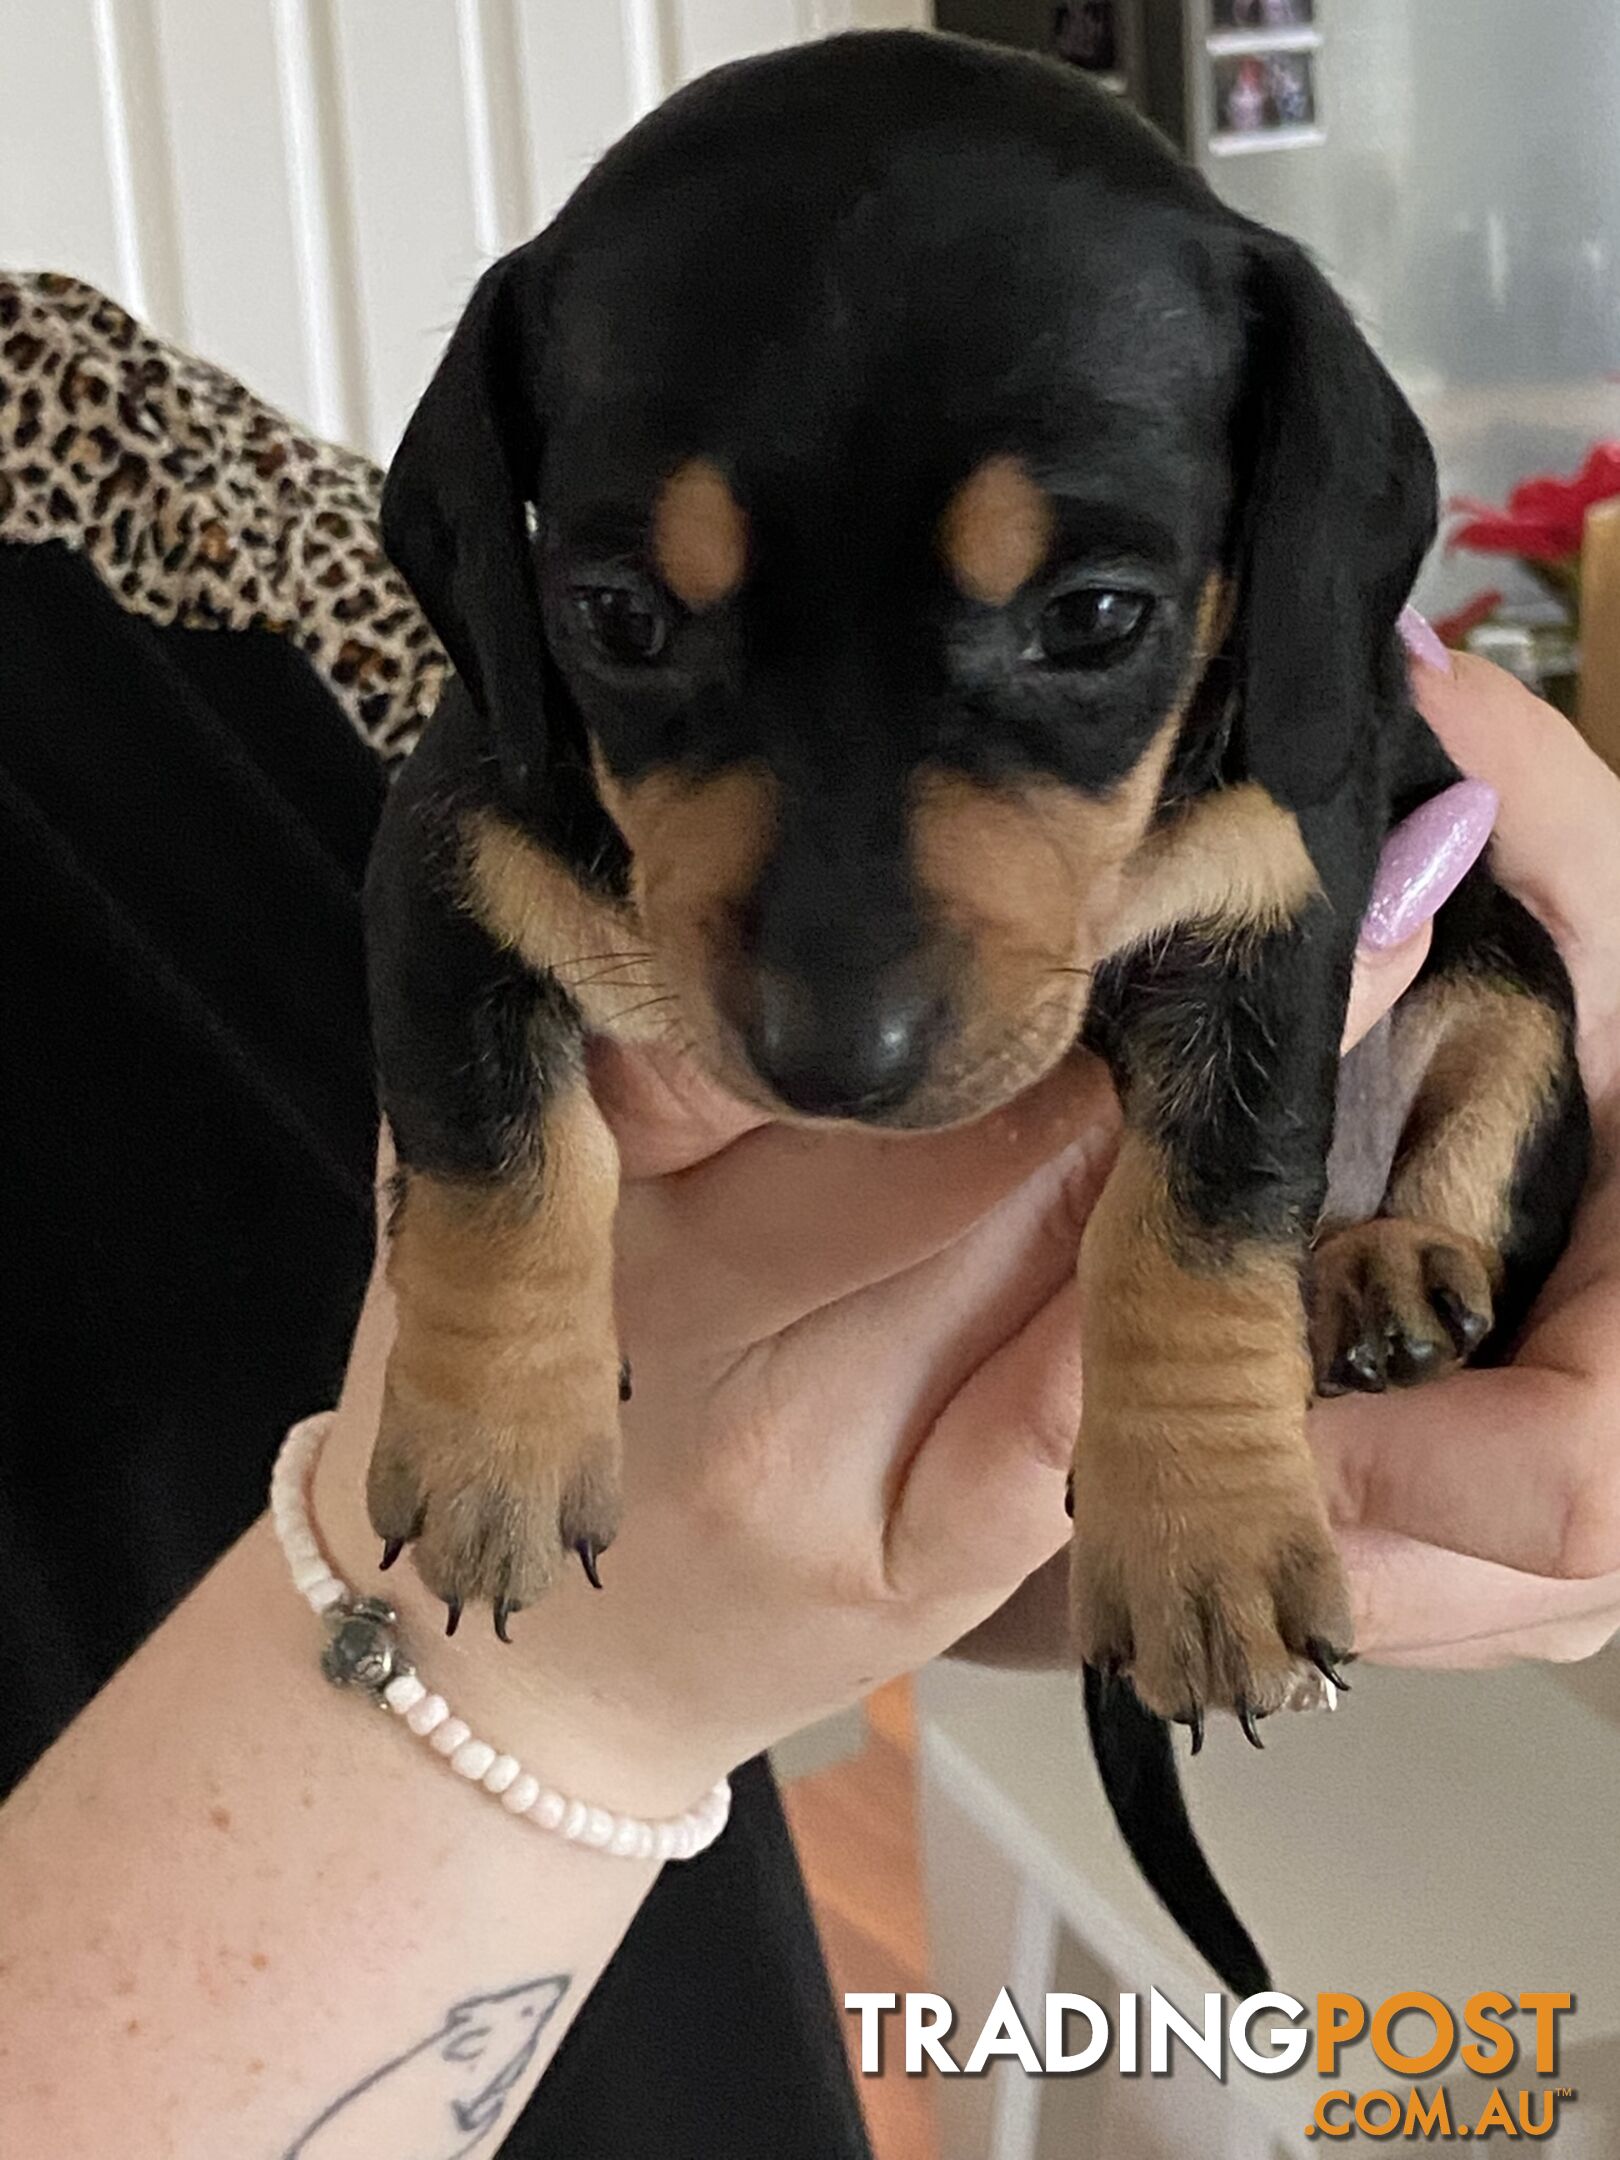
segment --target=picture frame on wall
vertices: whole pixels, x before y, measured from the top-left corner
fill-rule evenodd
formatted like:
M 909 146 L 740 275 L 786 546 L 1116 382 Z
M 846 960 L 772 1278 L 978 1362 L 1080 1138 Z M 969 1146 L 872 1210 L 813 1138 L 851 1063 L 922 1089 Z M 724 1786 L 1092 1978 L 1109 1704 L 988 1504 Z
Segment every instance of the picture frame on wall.
M 1217 134 L 1247 138 L 1317 127 L 1314 53 L 1287 51 L 1224 56 L 1213 59 L 1213 91 Z
M 1324 140 L 1321 75 L 1324 44 L 1321 21 L 1324 0 L 1204 0 L 1201 65 L 1204 130 L 1210 152 L 1220 155 L 1306 146 Z
M 1052 48 L 1056 56 L 1090 73 L 1113 74 L 1120 68 L 1119 33 L 1114 0 L 1058 0 L 1054 8 Z
M 1093 80 L 1113 91 L 1123 93 L 1127 87 L 1126 28 L 1118 0 L 1053 0 L 1047 49 L 1057 58 L 1084 71 Z
M 1211 27 L 1217 32 L 1260 33 L 1313 28 L 1315 23 L 1315 0 L 1211 0 Z

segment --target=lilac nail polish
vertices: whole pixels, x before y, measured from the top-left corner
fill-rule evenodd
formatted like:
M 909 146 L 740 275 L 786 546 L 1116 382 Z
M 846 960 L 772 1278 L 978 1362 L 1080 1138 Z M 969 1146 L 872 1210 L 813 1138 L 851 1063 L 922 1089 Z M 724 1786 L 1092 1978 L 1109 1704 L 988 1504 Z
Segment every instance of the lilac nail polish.
M 1426 618 L 1409 604 L 1403 610 L 1398 622 L 1398 631 L 1410 655 L 1422 664 L 1448 675 L 1454 673 L 1451 653 Z
M 1478 780 L 1462 780 L 1429 801 L 1398 825 L 1386 840 L 1361 934 L 1362 946 L 1376 952 L 1388 950 L 1408 939 L 1435 915 L 1482 853 L 1493 829 L 1499 801 L 1495 788 Z

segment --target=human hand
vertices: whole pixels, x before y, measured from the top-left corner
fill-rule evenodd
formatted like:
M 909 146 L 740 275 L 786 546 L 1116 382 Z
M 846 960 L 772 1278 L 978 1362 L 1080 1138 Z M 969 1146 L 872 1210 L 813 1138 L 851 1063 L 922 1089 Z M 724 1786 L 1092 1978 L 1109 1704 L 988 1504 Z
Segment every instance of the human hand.
M 515 1622 L 510 1650 L 472 1629 L 433 1645 L 443 1612 L 405 1567 L 381 1577 L 361 1498 L 393 1319 L 380 1271 L 369 1292 L 341 1408 L 319 1464 L 314 1513 L 346 1579 L 395 1603 L 433 1685 L 513 1753 L 528 1730 L 548 1778 L 646 1813 L 677 1809 L 747 1754 L 932 1655 L 989 1611 L 1067 1535 L 1062 1492 L 1079 1400 L 1072 1280 L 1080 1227 L 1111 1162 L 1117 1115 L 1105 1073 L 1077 1059 L 1007 1110 L 954 1132 L 918 1137 L 764 1126 L 684 1066 L 599 1047 L 594 1089 L 621 1138 L 624 1170 L 618 1221 L 619 1321 L 636 1380 L 626 1413 L 625 1526 L 602 1562 L 602 1594 L 569 1575 Z
M 767 1126 L 678 1060 L 598 1046 L 592 1086 L 619 1139 L 624 1177 L 618 1223 L 620 1332 L 634 1362 L 635 1396 L 626 1413 L 626 1524 L 603 1564 L 602 1596 L 570 1576 L 518 1622 L 509 1652 L 470 1629 L 431 1648 L 430 1678 L 476 1726 L 518 1753 L 528 1730 L 549 1777 L 654 1814 L 680 1806 L 742 1757 L 928 1659 L 968 1632 L 1068 1541 L 1062 1491 L 1079 1417 L 1079 1310 L 1073 1272 L 1082 1226 L 1112 1163 L 1119 1114 L 1103 1068 L 1079 1057 L 1006 1110 L 954 1132 L 919 1137 Z M 341 1411 L 320 1463 L 315 1512 L 349 1580 L 394 1602 L 419 1646 L 438 1628 L 442 1610 L 403 1569 L 381 1578 L 360 1498 L 392 1323 L 381 1277 L 369 1294 Z M 1369 1026 L 1417 971 L 1422 936 L 1366 962 L 1356 985 L 1355 1028 Z
M 1505 674 L 1460 655 L 1446 672 L 1429 663 L 1414 668 L 1414 686 L 1423 711 L 1463 769 L 1494 784 L 1502 798 L 1493 858 L 1499 874 L 1553 932 L 1576 985 L 1581 1065 L 1594 1112 L 1595 1164 L 1569 1249 L 1544 1290 L 1510 1367 L 1462 1373 L 1410 1394 L 1341 1398 L 1319 1406 L 1311 1421 L 1357 1600 L 1359 1650 L 1382 1661 L 1442 1666 L 1488 1665 L 1520 1658 L 1571 1660 L 1596 1652 L 1620 1627 L 1620 1167 L 1620 784 L 1563 719 Z

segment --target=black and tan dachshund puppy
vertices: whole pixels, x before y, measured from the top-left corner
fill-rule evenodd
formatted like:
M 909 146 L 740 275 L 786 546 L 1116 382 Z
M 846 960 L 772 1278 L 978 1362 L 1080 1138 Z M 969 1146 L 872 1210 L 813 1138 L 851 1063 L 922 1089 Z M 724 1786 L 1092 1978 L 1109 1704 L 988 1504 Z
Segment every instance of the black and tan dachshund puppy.
M 1305 1433 L 1313 1370 L 1319 1390 L 1411 1384 L 1503 1341 L 1558 1252 L 1583 1173 L 1586 1129 L 1566 977 L 1542 928 L 1480 867 L 1443 912 L 1422 980 L 1340 1090 L 1339 1044 L 1358 926 L 1389 825 L 1458 775 L 1410 703 L 1394 623 L 1436 525 L 1434 463 L 1418 423 L 1321 275 L 1295 245 L 1234 215 L 1130 113 L 1062 67 L 939 36 L 856 35 L 721 70 L 679 94 L 609 153 L 549 228 L 485 275 L 405 435 L 384 494 L 384 537 L 450 652 L 458 676 L 392 797 L 367 890 L 376 1044 L 400 1169 L 391 1264 L 400 1320 L 369 1489 L 374 1526 L 451 1608 L 487 1600 L 500 1632 L 576 1552 L 591 1574 L 618 1521 L 620 1359 L 610 1281 L 617 1162 L 581 1054 L 588 1030 L 678 1040 L 735 1094 L 780 1116 L 919 1130 L 982 1115 L 1086 1043 L 1109 1062 L 1125 1109 L 1124 1145 L 1084 1241 L 1086 1392 L 1073 1472 L 1075 1629 L 1105 1772 L 1143 1862 L 1230 1974 L 1252 1971 L 1161 1853 L 1187 1833 L 1168 1793 L 1168 1720 L 1257 1719 L 1306 1694 L 1352 1650 L 1350 1607 Z

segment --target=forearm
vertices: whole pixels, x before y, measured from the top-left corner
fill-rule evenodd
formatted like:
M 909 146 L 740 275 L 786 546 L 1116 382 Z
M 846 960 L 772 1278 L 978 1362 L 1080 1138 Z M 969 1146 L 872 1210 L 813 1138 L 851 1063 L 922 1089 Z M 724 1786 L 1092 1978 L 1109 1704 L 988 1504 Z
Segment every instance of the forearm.
M 510 1816 L 360 1697 L 328 1687 L 316 1666 L 321 1631 L 292 1587 L 272 1530 L 262 1520 L 217 1566 L 62 1737 L 0 1815 L 0 2149 L 88 2160 L 115 2147 L 129 2160 L 300 2155 L 303 2160 L 379 2160 L 389 2152 L 436 2153 L 424 2126 L 442 2122 L 444 2155 L 495 2151 L 653 1881 L 655 1866 L 583 1851 Z M 502 1995 L 506 2000 L 454 2021 L 457 2005 Z M 431 1643 L 418 1650 L 427 1678 L 439 1679 Z

